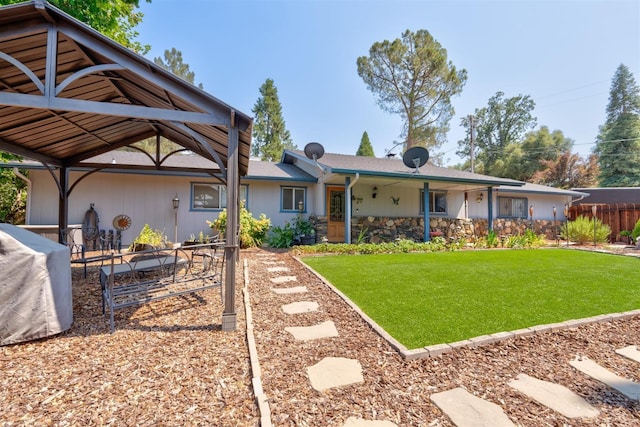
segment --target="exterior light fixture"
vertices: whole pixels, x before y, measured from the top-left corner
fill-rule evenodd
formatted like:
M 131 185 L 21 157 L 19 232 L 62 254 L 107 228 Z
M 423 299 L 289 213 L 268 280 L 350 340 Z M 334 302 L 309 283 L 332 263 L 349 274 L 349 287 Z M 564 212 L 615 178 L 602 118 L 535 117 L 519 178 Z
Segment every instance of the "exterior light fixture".
M 180 200 L 177 195 L 177 192 L 176 194 L 172 200 L 172 206 L 174 210 L 174 244 L 177 243 L 178 239 L 178 216 L 177 218 L 180 201 Z
M 478 203 L 481 203 L 483 200 L 483 194 L 484 193 L 480 192 L 476 199 L 477 204 Z
M 534 216 L 534 209 L 533 205 L 530 205 L 529 209 L 529 213 L 531 225 L 531 229 L 533 232 L 534 228 L 533 218 Z
M 304 208 L 304 204 L 303 201 L 299 201 L 298 204 L 298 210 L 301 212 L 303 212 Z

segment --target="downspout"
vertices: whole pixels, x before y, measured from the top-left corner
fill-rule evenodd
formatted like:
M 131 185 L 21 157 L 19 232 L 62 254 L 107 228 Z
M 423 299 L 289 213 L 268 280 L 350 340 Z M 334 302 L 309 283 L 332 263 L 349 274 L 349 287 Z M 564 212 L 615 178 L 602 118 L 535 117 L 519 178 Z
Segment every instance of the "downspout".
M 345 243 L 350 244 L 351 242 L 351 190 L 354 185 L 359 179 L 359 173 L 356 173 L 353 181 L 351 183 L 349 175 L 346 177 L 345 208 Z
M 27 198 L 26 205 L 25 222 L 28 226 L 30 223 L 30 213 L 31 199 L 31 195 L 32 191 L 31 190 L 32 184 L 31 180 L 21 173 L 17 167 L 13 167 L 13 171 L 16 176 L 21 179 L 27 183 Z

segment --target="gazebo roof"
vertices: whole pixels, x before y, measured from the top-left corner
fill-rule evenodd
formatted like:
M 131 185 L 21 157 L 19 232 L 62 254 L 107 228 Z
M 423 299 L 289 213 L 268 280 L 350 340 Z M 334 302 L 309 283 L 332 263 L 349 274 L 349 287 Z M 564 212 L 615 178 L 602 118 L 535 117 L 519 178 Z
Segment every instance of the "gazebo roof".
M 244 114 L 115 42 L 42 0 L 0 7 L 0 150 L 17 154 L 57 167 L 72 167 L 87 159 L 146 138 L 162 136 L 214 162 L 219 167 L 210 172 L 226 176 L 228 155 L 233 149 L 230 144 L 238 143 L 238 170 L 240 177 L 247 173 L 250 153 L 252 118 Z M 161 161 L 156 168 L 162 169 Z

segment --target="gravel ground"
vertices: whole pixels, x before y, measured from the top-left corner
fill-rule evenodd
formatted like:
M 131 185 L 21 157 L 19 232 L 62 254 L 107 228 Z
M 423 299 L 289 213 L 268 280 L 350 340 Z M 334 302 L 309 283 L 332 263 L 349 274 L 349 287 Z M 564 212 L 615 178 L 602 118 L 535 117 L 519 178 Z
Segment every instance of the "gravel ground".
M 640 382 L 640 366 L 614 353 L 617 348 L 640 344 L 640 316 L 508 340 L 476 349 L 461 349 L 430 359 L 405 361 L 344 302 L 285 251 L 247 250 L 242 251 L 237 283 L 238 331 L 222 333 L 220 326 L 222 307 L 218 290 L 209 290 L 199 295 L 170 299 L 116 312 L 116 333 L 110 335 L 108 321 L 101 313 L 97 270 L 92 269 L 86 281 L 77 270 L 74 274 L 74 324 L 70 330 L 55 337 L 0 348 L 1 426 L 136 425 L 259 426 L 260 414 L 253 395 L 242 293 L 242 263 L 246 260 L 249 267 L 249 290 L 255 338 L 261 367 L 261 380 L 275 426 L 341 426 L 349 417 L 392 421 L 401 426 L 451 426 L 449 419 L 429 401 L 430 394 L 458 387 L 501 406 L 517 426 L 640 426 L 640 404 L 610 390 L 571 367 L 568 362 L 579 355 L 586 356 L 622 376 Z M 570 420 L 540 405 L 506 385 L 520 373 L 567 386 L 601 411 L 595 420 Z M 311 386 L 305 370 L 325 357 L 344 357 L 357 359 L 363 367 L 364 383 L 318 393 Z M 306 295 L 277 295 L 269 289 L 288 285 L 274 285 L 264 260 L 270 258 L 291 270 L 283 275 L 294 275 L 310 290 Z M 308 342 L 298 342 L 283 329 L 288 326 L 310 326 L 332 319 L 341 336 Z M 317 312 L 286 316 L 280 305 L 300 300 L 317 301 L 321 309 Z

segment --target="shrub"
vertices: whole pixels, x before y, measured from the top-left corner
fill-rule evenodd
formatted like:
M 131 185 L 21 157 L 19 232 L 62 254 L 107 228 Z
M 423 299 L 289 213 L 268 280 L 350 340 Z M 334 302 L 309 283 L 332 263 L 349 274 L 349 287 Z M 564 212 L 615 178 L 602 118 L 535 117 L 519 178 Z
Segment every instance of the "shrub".
M 575 220 L 568 223 L 568 237 L 570 241 L 574 241 L 579 244 L 586 244 L 594 241 L 594 220 L 588 218 L 583 216 L 578 216 Z M 595 218 L 595 239 L 597 243 L 603 243 L 607 241 L 611 231 L 610 227 L 599 220 Z M 562 237 L 566 239 L 567 237 L 567 230 L 562 230 Z
M 274 248 L 286 248 L 290 247 L 293 243 L 296 232 L 295 228 L 291 226 L 290 222 L 285 222 L 285 224 L 283 227 L 277 226 L 272 227 L 269 231 L 267 241 L 268 245 Z
M 146 223 L 140 232 L 133 241 L 127 250 L 131 251 L 135 250 L 137 245 L 149 245 L 155 248 L 161 248 L 166 246 L 167 239 L 164 233 L 158 230 L 154 230 Z
M 251 213 L 247 210 L 242 201 L 240 208 L 240 226 L 239 243 L 241 248 L 245 248 L 261 246 L 264 242 L 271 223 L 265 214 L 260 214 L 259 218 L 254 218 Z M 216 220 L 206 222 L 210 227 L 217 229 L 223 236 L 226 232 L 227 216 L 227 211 L 225 208 L 220 214 Z
M 640 218 L 636 223 L 633 230 L 631 232 L 631 236 L 633 239 L 633 243 L 637 242 L 638 237 L 640 237 Z

